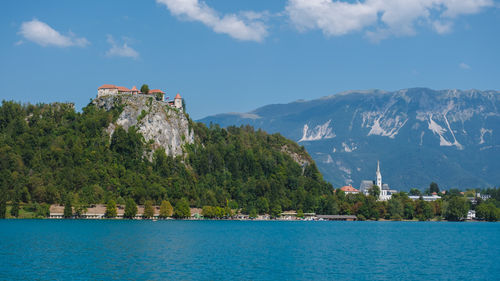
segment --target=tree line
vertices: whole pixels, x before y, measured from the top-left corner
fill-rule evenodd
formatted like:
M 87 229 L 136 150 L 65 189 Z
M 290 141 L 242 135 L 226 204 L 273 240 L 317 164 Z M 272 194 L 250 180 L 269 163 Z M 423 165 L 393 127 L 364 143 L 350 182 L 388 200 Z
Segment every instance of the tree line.
M 106 131 L 109 124 L 117 119 L 123 108 L 117 107 L 109 111 L 98 108 L 90 104 L 77 113 L 71 104 L 59 103 L 34 105 L 3 101 L 0 110 L 0 209 L 7 205 L 16 217 L 18 211 L 30 211 L 37 216 L 47 216 L 49 204 L 71 205 L 76 214 L 81 213 L 87 206 L 98 203 L 124 205 L 130 201 L 142 205 L 149 201 L 158 206 L 165 200 L 176 206 L 181 201 L 192 207 L 214 206 L 224 208 L 229 206 L 248 212 L 268 212 L 272 210 L 302 209 L 321 212 L 317 203 L 325 196 L 333 194 L 331 185 L 324 181 L 314 162 L 302 147 L 278 134 L 268 134 L 248 126 L 223 128 L 215 125 L 209 126 L 189 120 L 190 126 L 195 131 L 195 143 L 184 147 L 184 155 L 176 158 L 167 155 L 163 149 L 152 150 L 151 144 L 144 141 L 143 136 L 133 127 L 127 130 L 117 127 L 111 137 Z M 283 152 L 283 148 L 308 160 L 310 164 L 303 167 L 296 163 L 289 154 Z M 144 156 L 152 154 L 152 162 Z
M 439 187 L 434 183 L 423 193 L 430 194 L 436 192 L 444 196 L 436 202 L 412 201 L 405 192 L 394 194 L 391 200 L 384 202 L 377 201 L 378 194 L 375 189 L 367 196 L 360 194 L 347 196 L 324 181 L 315 164 L 304 148 L 278 134 L 269 134 L 248 126 L 222 128 L 216 125 L 209 126 L 189 120 L 190 127 L 195 131 L 195 142 L 184 147 L 185 155 L 178 157 L 167 156 L 163 149 L 154 150 L 134 127 L 126 130 L 118 126 L 110 137 L 106 130 L 109 124 L 117 119 L 123 109 L 119 106 L 109 111 L 97 108 L 90 104 L 77 113 L 71 104 L 58 103 L 33 105 L 4 101 L 0 107 L 0 216 L 5 217 L 7 213 L 14 217 L 29 213 L 36 217 L 48 216 L 50 204 L 71 205 L 72 215 L 82 214 L 87 206 L 100 203 L 109 206 L 118 205 L 131 206 L 139 204 L 148 206 L 169 204 L 172 215 L 183 217 L 191 207 L 203 208 L 207 217 L 226 217 L 229 210 L 238 210 L 253 217 L 259 214 L 269 214 L 274 217 L 287 210 L 323 214 L 351 214 L 363 219 L 423 219 L 440 218 L 455 220 L 463 218 L 466 211 L 472 208 L 482 220 L 499 220 L 500 195 L 498 189 L 483 190 L 482 193 L 491 195 L 490 199 L 472 204 L 457 190 L 450 190 L 444 195 L 439 192 Z M 310 163 L 301 167 L 289 154 L 295 154 Z M 132 217 L 135 209 L 129 206 L 127 216 Z M 423 195 L 417 190 L 411 190 L 409 195 Z M 152 161 L 148 160 L 147 154 L 152 154 Z

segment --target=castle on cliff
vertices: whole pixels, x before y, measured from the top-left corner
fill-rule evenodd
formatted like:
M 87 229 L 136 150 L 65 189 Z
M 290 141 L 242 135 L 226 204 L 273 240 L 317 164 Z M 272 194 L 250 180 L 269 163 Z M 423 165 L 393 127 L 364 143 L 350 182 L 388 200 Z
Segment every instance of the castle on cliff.
M 165 94 L 162 90 L 158 89 L 149 90 L 148 93 L 141 93 L 134 85 L 131 90 L 125 87 L 108 84 L 104 84 L 98 88 L 97 98 L 98 97 L 113 95 L 127 94 L 132 95 L 149 95 L 157 97 L 161 101 L 166 103 L 170 106 L 175 108 L 181 111 L 183 110 L 183 100 L 179 93 L 175 96 L 174 100 L 169 100 L 169 97 L 165 98 Z

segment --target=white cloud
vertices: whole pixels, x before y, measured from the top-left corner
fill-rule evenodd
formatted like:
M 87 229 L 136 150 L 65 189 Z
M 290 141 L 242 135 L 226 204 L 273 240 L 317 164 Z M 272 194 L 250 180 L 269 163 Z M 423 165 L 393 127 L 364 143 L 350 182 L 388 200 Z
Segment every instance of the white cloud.
M 239 15 L 233 14 L 221 15 L 201 0 L 156 0 L 157 2 L 166 6 L 173 15 L 184 18 L 188 20 L 200 22 L 211 28 L 216 32 L 226 34 L 238 40 L 262 42 L 268 33 L 267 27 L 262 20 L 262 14 L 253 12 L 243 12 Z
M 364 31 L 367 37 L 377 41 L 392 36 L 415 35 L 415 25 L 428 25 L 440 34 L 450 32 L 453 25 L 453 20 L 462 15 L 479 13 L 483 8 L 493 6 L 493 0 L 370 0 L 351 2 L 336 0 L 288 0 L 285 10 L 291 21 L 300 32 L 313 29 L 319 29 L 327 36 L 339 36 L 354 32 L 360 32 Z
M 462 61 L 459 65 L 460 68 L 466 70 L 470 69 L 471 67 L 467 64 L 463 62 Z
M 111 46 L 111 48 L 106 52 L 106 56 L 113 57 L 113 56 L 126 57 L 137 59 L 139 57 L 139 53 L 135 50 L 133 48 L 129 47 L 127 43 L 125 42 L 121 45 L 117 44 L 114 39 L 111 35 L 108 35 L 107 41 Z
M 74 33 L 69 32 L 68 36 L 63 35 L 45 23 L 40 21 L 36 19 L 31 20 L 33 21 L 23 22 L 18 33 L 22 35 L 25 39 L 36 43 L 44 47 L 48 46 L 65 47 L 76 46 L 80 47 L 84 47 L 90 43 L 86 38 L 80 38 L 76 37 Z M 22 41 L 17 41 L 21 42 L 22 45 Z

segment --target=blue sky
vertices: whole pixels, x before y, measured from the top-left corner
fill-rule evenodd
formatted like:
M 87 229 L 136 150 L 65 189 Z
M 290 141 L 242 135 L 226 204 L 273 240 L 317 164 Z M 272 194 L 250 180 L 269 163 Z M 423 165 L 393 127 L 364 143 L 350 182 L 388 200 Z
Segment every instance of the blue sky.
M 351 89 L 375 89 L 394 90 L 411 87 L 474 89 L 500 89 L 500 11 L 498 2 L 491 0 L 374 0 L 352 1 L 316 0 L 198 0 L 34 1 L 6 0 L 0 2 L 3 15 L 0 19 L 0 86 L 0 99 L 34 103 L 60 101 L 72 101 L 79 109 L 94 98 L 100 85 L 111 84 L 129 87 L 146 83 L 152 88 L 161 88 L 172 98 L 178 91 L 186 100 L 189 114 L 195 119 L 222 112 L 245 112 L 270 103 L 285 103 L 300 99 L 312 99 Z

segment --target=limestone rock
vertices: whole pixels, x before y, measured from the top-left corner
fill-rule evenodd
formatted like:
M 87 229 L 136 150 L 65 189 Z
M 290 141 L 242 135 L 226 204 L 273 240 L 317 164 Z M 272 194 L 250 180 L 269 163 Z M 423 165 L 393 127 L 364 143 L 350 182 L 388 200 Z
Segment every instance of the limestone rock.
M 122 126 L 125 130 L 134 125 L 142 135 L 147 143 L 151 143 L 153 150 L 160 148 L 164 148 L 167 154 L 173 156 L 178 156 L 183 154 L 183 145 L 194 143 L 194 132 L 189 126 L 189 121 L 185 114 L 171 107 L 166 102 L 157 101 L 154 97 L 146 95 L 131 95 L 121 94 L 98 97 L 91 102 L 98 107 L 109 111 L 115 108 L 123 108 L 123 109 L 117 120 L 109 125 L 107 131 L 111 136 L 117 126 Z

